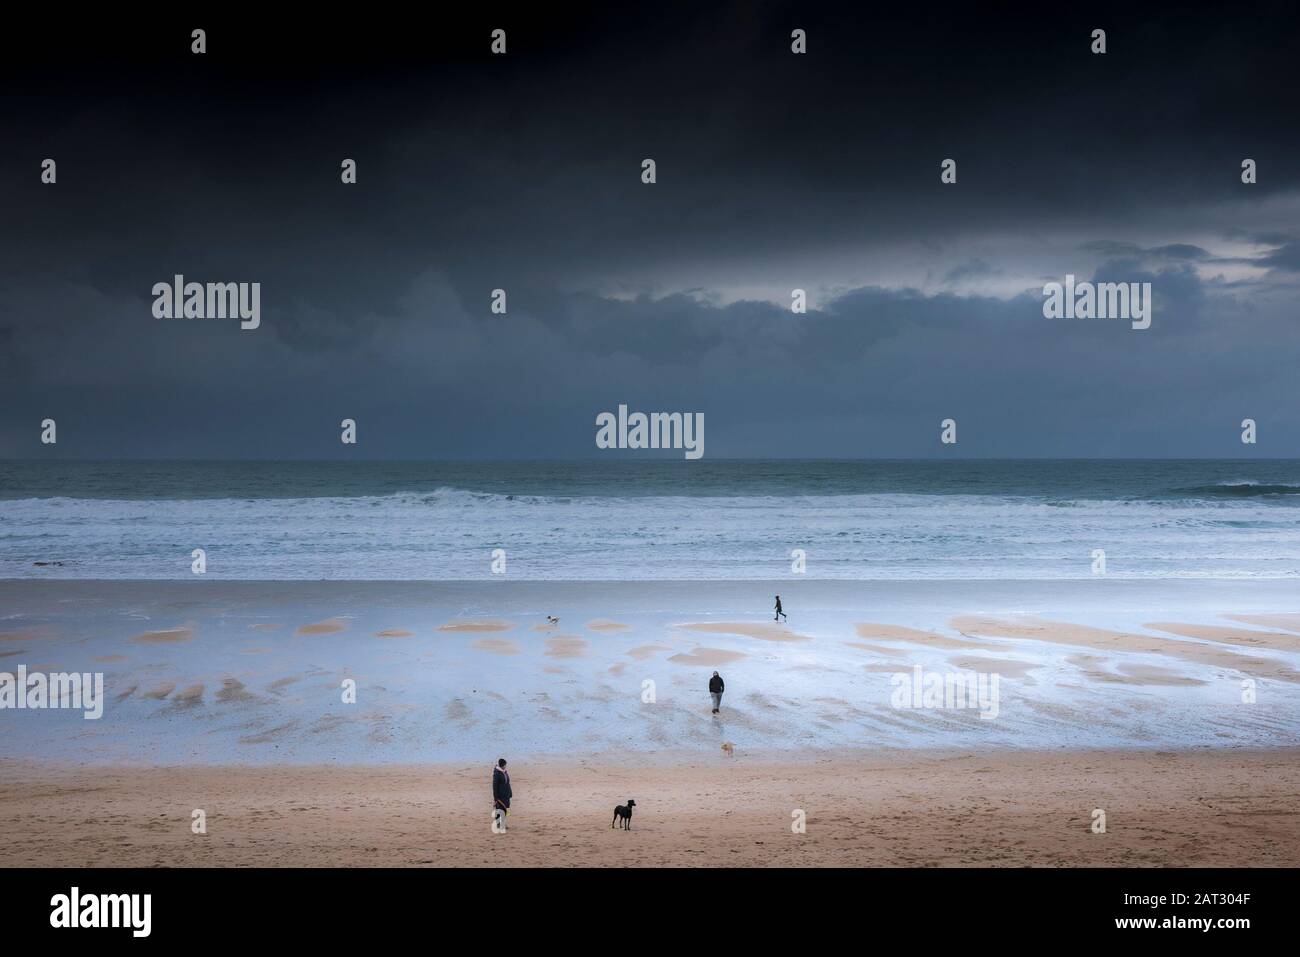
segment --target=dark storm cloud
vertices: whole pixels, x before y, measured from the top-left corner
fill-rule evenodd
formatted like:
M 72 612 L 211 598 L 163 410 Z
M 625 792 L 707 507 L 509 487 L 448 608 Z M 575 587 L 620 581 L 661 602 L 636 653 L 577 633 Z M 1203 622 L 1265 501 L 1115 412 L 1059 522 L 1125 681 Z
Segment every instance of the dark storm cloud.
M 959 265 L 948 270 L 944 275 L 944 281 L 950 283 L 972 278 L 998 275 L 999 271 L 990 266 L 987 262 L 980 260 L 975 260 Z
M 546 300 L 542 316 L 520 295 L 508 318 L 466 314 L 446 279 L 432 272 L 418 277 L 392 316 L 364 318 L 317 352 L 305 355 L 275 336 L 243 333 L 231 325 L 173 322 L 143 344 L 126 336 L 102 342 L 95 327 L 68 321 L 57 338 L 44 326 L 29 326 L 22 355 L 57 355 L 34 366 L 5 397 L 28 423 L 45 414 L 60 417 L 64 447 L 98 455 L 200 455 L 215 446 L 259 455 L 338 455 L 337 422 L 357 418 L 365 456 L 591 455 L 595 414 L 626 402 L 634 408 L 705 411 L 710 455 L 934 455 L 939 420 L 957 417 L 966 455 L 1231 454 L 1236 422 L 1250 414 L 1281 437 L 1300 438 L 1300 425 L 1275 403 L 1292 389 L 1292 357 L 1300 341 L 1292 316 L 1207 287 L 1187 265 L 1147 272 L 1116 260 L 1092 278 L 1153 282 L 1156 310 L 1151 330 L 1134 333 L 1123 320 L 1044 320 L 1041 295 L 1030 293 L 1007 300 L 871 288 L 855 290 L 801 317 L 768 302 L 711 303 L 684 295 L 617 301 L 577 294 Z M 97 304 L 99 311 L 128 325 L 140 303 Z M 64 289 L 53 296 L 82 313 L 92 293 Z M 8 449 L 31 445 L 32 436 L 8 433 Z M 152 372 L 138 382 L 122 372 L 143 368 Z
M 1292 241 L 1284 244 L 1279 248 L 1261 259 L 1261 264 L 1271 268 L 1293 271 L 1300 271 L 1300 242 Z
M 190 22 L 39 24 L 4 38 L 0 187 L 7 228 L 0 247 L 0 455 L 338 455 L 337 421 L 357 416 L 366 456 L 591 455 L 594 414 L 619 403 L 708 413 L 710 454 L 931 454 L 939 417 L 959 416 L 965 454 L 1224 454 L 1240 406 L 1262 419 L 1292 399 L 1279 368 L 1293 341 L 1283 280 L 1298 269 L 1294 59 L 1267 6 L 1235 20 L 1209 10 L 885 14 L 854 6 L 737 5 L 506 11 L 445 17 L 434 29 L 402 29 L 389 22 L 209 24 L 209 54 L 188 54 Z M 1094 271 L 1100 277 L 1154 283 L 1158 310 L 1149 333 L 1099 323 L 1060 326 L 1041 317 L 1041 282 Z M 261 282 L 264 327 L 152 319 L 149 289 L 178 272 L 193 280 Z M 58 413 L 59 449 L 34 446 L 38 418 Z M 790 313 L 788 291 L 803 284 L 814 293 L 808 316 Z M 508 28 L 510 55 L 491 58 L 486 37 L 494 26 Z M 509 315 L 491 315 L 487 297 L 498 286 L 509 293 Z M 938 184 L 940 159 L 958 159 L 958 185 Z M 59 160 L 58 185 L 38 183 L 42 157 Z M 1089 54 L 1089 31 L 1107 28 L 1109 53 Z M 358 185 L 339 184 L 342 158 L 359 161 Z M 789 31 L 808 30 L 809 54 L 789 53 Z M 1240 184 L 1242 158 L 1258 160 L 1260 183 Z M 639 183 L 642 158 L 657 159 L 659 182 Z
M 1215 258 L 1207 251 L 1192 244 L 1179 243 L 1149 248 L 1143 248 L 1136 243 L 1097 240 L 1081 244 L 1080 248 L 1114 258 L 1124 258 L 1140 260 L 1205 261 Z

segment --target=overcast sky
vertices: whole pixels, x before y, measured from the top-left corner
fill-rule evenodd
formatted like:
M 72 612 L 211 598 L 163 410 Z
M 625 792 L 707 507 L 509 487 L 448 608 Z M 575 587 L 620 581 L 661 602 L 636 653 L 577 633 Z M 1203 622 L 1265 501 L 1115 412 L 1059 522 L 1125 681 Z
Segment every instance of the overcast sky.
M 708 456 L 1294 456 L 1300 454 L 1300 42 L 1283 6 L 1251 6 L 1232 13 L 1075 11 L 948 15 L 919 4 L 914 19 L 890 19 L 866 6 L 746 4 L 545 11 L 368 23 L 61 22 L 5 31 L 0 70 L 0 456 L 498 458 L 595 456 L 595 415 L 615 408 L 706 413 Z M 1044 319 L 1042 286 L 1066 276 L 1153 284 L 1152 328 L 1134 332 L 1125 321 Z M 154 318 L 151 287 L 179 272 L 191 281 L 260 282 L 263 324 Z M 958 448 L 939 445 L 940 419 L 958 420 Z M 339 421 L 357 419 L 359 446 L 340 445 Z M 58 420 L 58 446 L 40 445 L 40 420 Z M 1259 421 L 1259 445 L 1240 444 L 1240 420 Z M 791 314 L 791 289 L 808 290 L 808 314 Z M 507 55 L 488 52 L 494 27 L 507 30 Z M 195 26 L 207 27 L 207 54 L 189 53 Z M 807 55 L 790 53 L 791 29 L 807 30 Z M 1092 55 L 1090 32 L 1106 28 L 1108 53 Z M 1242 159 L 1258 162 L 1258 184 L 1241 184 Z M 357 160 L 358 183 L 340 183 L 342 159 Z M 957 184 L 939 182 L 943 159 L 957 160 Z M 57 184 L 39 182 L 44 158 L 57 160 Z M 496 287 L 507 290 L 507 315 L 489 311 Z M 656 160 L 658 182 L 641 183 L 642 159 Z

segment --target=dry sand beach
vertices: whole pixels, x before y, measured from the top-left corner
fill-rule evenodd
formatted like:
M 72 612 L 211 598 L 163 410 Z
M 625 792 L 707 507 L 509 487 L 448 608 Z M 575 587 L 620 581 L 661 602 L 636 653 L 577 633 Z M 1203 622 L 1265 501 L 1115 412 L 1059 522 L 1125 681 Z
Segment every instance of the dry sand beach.
M 578 866 L 1300 866 L 1300 750 L 1266 752 L 848 753 L 775 763 L 737 756 L 662 755 L 647 764 L 623 757 L 513 763 L 515 798 L 508 834 L 492 834 L 485 796 L 491 762 L 473 766 L 61 768 L 0 764 L 0 866 Z M 632 796 L 638 802 L 631 832 L 610 829 L 612 807 Z M 206 810 L 208 834 L 191 834 L 191 811 Z M 806 832 L 796 835 L 791 826 L 794 810 L 806 811 Z M 1106 833 L 1092 832 L 1093 810 L 1106 812 Z

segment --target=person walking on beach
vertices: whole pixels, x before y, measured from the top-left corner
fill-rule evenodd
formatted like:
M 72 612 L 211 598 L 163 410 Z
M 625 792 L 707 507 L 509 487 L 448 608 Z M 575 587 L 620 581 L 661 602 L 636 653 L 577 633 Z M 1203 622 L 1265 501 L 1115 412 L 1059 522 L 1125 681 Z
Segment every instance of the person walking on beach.
M 501 832 L 506 832 L 506 820 L 512 796 L 512 792 L 509 776 L 506 770 L 506 760 L 502 757 L 493 769 L 492 788 L 494 803 L 494 819 L 497 823 Z
M 722 696 L 724 689 L 724 682 L 716 670 L 709 681 L 709 690 L 713 703 L 712 713 L 717 715 L 720 711 L 720 707 Z
M 788 622 L 788 618 L 783 611 L 782 606 L 781 599 L 778 594 L 775 598 L 775 611 L 774 622 L 784 617 Z

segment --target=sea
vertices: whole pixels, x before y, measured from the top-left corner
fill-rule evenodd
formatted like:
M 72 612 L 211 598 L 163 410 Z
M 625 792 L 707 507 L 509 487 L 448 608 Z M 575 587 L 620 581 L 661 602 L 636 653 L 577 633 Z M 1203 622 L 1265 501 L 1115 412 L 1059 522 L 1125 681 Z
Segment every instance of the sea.
M 0 579 L 162 580 L 194 577 L 196 549 L 203 549 L 204 575 L 231 580 L 468 581 L 493 578 L 566 581 L 735 581 L 788 578 L 864 580 L 1271 579 L 1300 579 L 1300 460 L 640 460 L 460 462 L 294 461 L 0 461 Z

